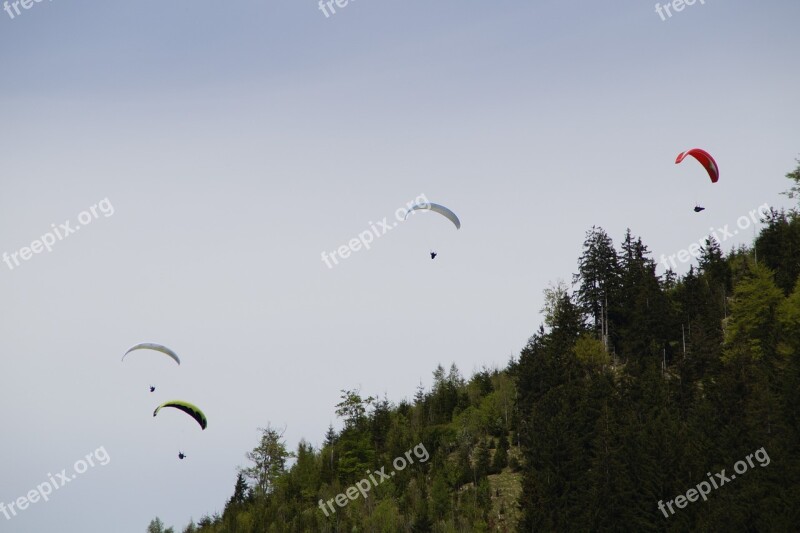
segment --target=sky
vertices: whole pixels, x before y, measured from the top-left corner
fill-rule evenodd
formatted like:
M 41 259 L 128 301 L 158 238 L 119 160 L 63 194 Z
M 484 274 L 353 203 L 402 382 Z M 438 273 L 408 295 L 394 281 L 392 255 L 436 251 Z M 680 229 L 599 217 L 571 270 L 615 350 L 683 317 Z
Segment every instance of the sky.
M 629 227 L 660 261 L 716 231 L 725 250 L 751 242 L 757 225 L 748 214 L 761 206 L 792 207 L 783 192 L 800 153 L 800 108 L 797 104 L 800 2 L 789 1 L 704 0 L 660 16 L 651 2 L 353 0 L 333 13 L 312 0 L 121 2 L 47 0 L 0 12 L 0 254 L 0 481 L 0 532 L 31 533 L 49 530 L 140 533 L 156 515 L 179 532 L 191 520 L 222 510 L 262 426 L 280 427 L 290 449 L 303 439 L 318 447 L 329 424 L 340 427 L 334 409 L 344 388 L 399 402 L 430 382 L 435 365 L 455 363 L 466 377 L 485 367 L 502 367 L 521 350 L 542 321 L 542 291 L 551 283 L 571 280 L 587 229 L 602 226 L 618 244 Z M 420 198 L 450 207 L 462 221 L 460 231 L 435 213 L 418 212 L 404 221 L 395 216 Z M 706 148 L 718 161 L 721 179 L 714 185 L 694 159 L 675 165 L 676 154 L 693 147 Z M 209 418 L 206 431 L 176 409 L 151 416 L 156 405 L 177 398 L 197 404 Z M 138 352 L 121 361 L 126 349 L 140 342 L 160 342 L 180 354 L 181 366 L 156 352 Z M 691 261 L 677 262 L 677 272 L 687 272 Z M 369 246 L 351 245 L 360 233 Z

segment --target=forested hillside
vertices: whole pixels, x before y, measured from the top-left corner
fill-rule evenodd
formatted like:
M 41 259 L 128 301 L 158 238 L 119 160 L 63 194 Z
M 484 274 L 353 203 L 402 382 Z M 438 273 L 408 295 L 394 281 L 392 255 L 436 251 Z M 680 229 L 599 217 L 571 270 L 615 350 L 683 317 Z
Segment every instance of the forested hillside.
M 555 284 L 545 291 L 545 323 L 535 331 L 524 349 L 502 369 L 484 369 L 466 380 L 455 366 L 435 368 L 433 386 L 398 404 L 345 389 L 335 411 L 344 424 L 341 432 L 329 427 L 319 449 L 303 441 L 291 451 L 276 428 L 265 427 L 245 469 L 231 479 L 232 494 L 221 515 L 206 517 L 179 530 L 188 533 L 334 532 L 588 531 L 797 531 L 800 517 L 800 215 L 795 211 L 771 211 L 753 246 L 725 252 L 711 236 L 700 251 L 697 263 L 681 278 L 670 272 L 659 276 L 647 246 L 629 230 L 617 247 L 601 227 L 589 229 L 571 285 Z M 800 167 L 787 176 L 794 184 L 787 195 L 794 199 L 800 189 Z M 170 531 L 155 519 L 148 531 Z

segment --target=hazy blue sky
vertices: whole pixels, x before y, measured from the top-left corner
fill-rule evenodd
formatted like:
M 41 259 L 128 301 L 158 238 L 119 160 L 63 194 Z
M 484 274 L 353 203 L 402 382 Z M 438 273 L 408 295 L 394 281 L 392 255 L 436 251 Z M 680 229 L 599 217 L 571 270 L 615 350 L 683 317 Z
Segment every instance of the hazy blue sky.
M 651 2 L 355 0 L 327 19 L 313 0 L 251 1 L 96 2 L 55 0 L 36 3 L 13 18 L 0 10 L 0 229 L 0 253 L 12 254 L 105 199 L 114 209 L 11 270 L 0 261 L 0 503 L 9 504 L 102 446 L 109 459 L 7 521 L 0 512 L 0 532 L 63 531 L 141 533 L 156 514 L 179 531 L 191 519 L 223 509 L 246 451 L 256 445 L 259 425 L 282 426 L 291 449 L 303 437 L 318 446 L 343 388 L 354 388 L 395 401 L 411 396 L 420 382 L 429 387 L 434 366 L 455 362 L 465 375 L 517 355 L 541 321 L 542 289 L 574 272 L 586 229 L 601 225 L 619 242 L 627 227 L 642 237 L 656 257 L 675 253 L 764 203 L 785 207 L 786 175 L 800 153 L 800 108 L 797 104 L 800 3 L 793 1 L 704 0 L 662 21 Z M 416 215 L 334 267 L 326 268 L 320 253 L 332 251 L 421 194 L 456 211 L 464 224 L 459 232 L 436 214 Z M 205 433 L 178 412 L 150 415 L 157 403 L 179 397 L 200 405 L 210 420 Z M 697 145 L 715 155 L 723 177 L 713 187 L 696 161 L 673 165 L 676 154 Z M 166 343 L 182 356 L 182 367 L 152 353 L 119 362 L 127 347 L 143 341 Z M 722 244 L 725 249 L 752 240 L 750 228 Z M 699 215 L 690 210 L 697 201 L 709 208 Z

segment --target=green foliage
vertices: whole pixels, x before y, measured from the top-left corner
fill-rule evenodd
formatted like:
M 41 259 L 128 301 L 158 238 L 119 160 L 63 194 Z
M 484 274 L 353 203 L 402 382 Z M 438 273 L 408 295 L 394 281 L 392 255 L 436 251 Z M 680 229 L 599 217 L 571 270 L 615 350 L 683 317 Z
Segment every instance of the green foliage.
M 792 188 L 781 194 L 783 194 L 792 199 L 797 199 L 800 203 L 800 160 L 797 160 L 798 166 L 795 170 L 787 174 L 786 178 L 791 180 L 795 183 L 790 187 Z
M 790 296 L 781 303 L 778 312 L 778 320 L 781 332 L 781 342 L 778 347 L 781 354 L 788 357 L 794 357 L 800 353 L 800 280 L 799 280 Z
M 613 246 L 613 241 L 602 228 L 593 227 L 587 232 L 584 244 L 584 250 L 579 260 L 579 273 L 573 276 L 573 283 L 580 283 L 577 292 L 577 300 L 582 309 L 590 318 L 596 331 L 600 333 L 604 318 L 604 312 L 609 304 L 614 306 L 619 286 L 620 271 L 617 254 Z
M 750 275 L 736 286 L 731 311 L 731 315 L 726 332 L 726 352 L 723 356 L 723 361 L 729 362 L 738 355 L 745 355 L 757 360 L 776 351 L 777 347 L 777 321 L 778 309 L 784 298 L 782 293 L 774 284 L 772 274 L 765 266 L 753 266 Z
M 431 489 L 431 512 L 434 520 L 438 521 L 447 519 L 451 511 L 451 498 L 450 489 L 443 474 L 440 472 L 434 476 L 434 478 Z
M 576 358 L 587 366 L 594 367 L 600 367 L 611 363 L 611 357 L 607 352 L 602 342 L 589 334 L 583 334 L 576 341 L 574 349 Z
M 491 463 L 491 455 L 484 442 L 481 440 L 476 448 L 474 462 L 475 460 L 474 472 L 475 470 L 475 481 L 481 481 L 489 474 Z
M 265 428 L 259 428 L 261 435 L 259 445 L 250 452 L 246 453 L 246 458 L 253 464 L 240 470 L 244 477 L 253 481 L 256 489 L 261 494 L 268 494 L 273 491 L 284 473 L 287 460 L 295 455 L 288 451 L 283 440 L 283 432 L 275 429 L 269 425 Z
M 508 466 L 508 458 L 509 442 L 506 435 L 502 435 L 499 440 L 499 442 L 492 459 L 492 473 L 498 473 Z
M 250 458 L 253 466 L 240 472 L 222 516 L 204 517 L 184 533 L 339 532 L 588 531 L 795 531 L 800 515 L 800 269 L 800 214 L 773 212 L 753 249 L 741 248 L 724 255 L 715 240 L 707 240 L 696 265 L 680 278 L 671 272 L 659 278 L 644 242 L 627 230 L 618 250 L 602 228 L 593 227 L 586 236 L 572 295 L 562 282 L 545 291 L 544 323 L 505 369 L 482 369 L 466 380 L 455 365 L 435 367 L 431 389 L 418 388 L 412 400 L 394 404 L 345 389 L 335 409 L 344 426 L 337 432 L 331 424 L 319 448 L 301 440 L 295 455 L 288 452 L 279 433 L 268 427 Z M 705 481 L 708 472 L 733 471 L 733 465 L 762 447 L 772 460 L 768 467 L 757 466 L 708 495 L 708 501 L 695 502 L 665 518 L 657 507 Z M 341 506 L 333 502 L 377 470 L 393 472 L 392 462 L 422 442 L 429 455 L 426 463 L 419 460 Z M 793 197 L 800 197 L 800 167 L 791 174 Z M 165 532 L 157 518 L 147 531 Z
M 555 284 L 551 284 L 543 291 L 544 303 L 541 311 L 544 317 L 544 322 L 547 327 L 552 328 L 561 320 L 560 314 L 564 311 L 563 305 L 565 301 L 569 299 L 568 287 L 563 280 L 559 280 Z
M 358 390 L 342 390 L 341 401 L 336 407 L 336 415 L 344 419 L 345 428 L 347 429 L 360 427 L 366 416 L 367 408 L 376 400 L 372 397 L 362 399 Z
M 147 533 L 164 533 L 164 528 L 163 523 L 160 518 L 156 517 L 149 524 L 147 529 Z

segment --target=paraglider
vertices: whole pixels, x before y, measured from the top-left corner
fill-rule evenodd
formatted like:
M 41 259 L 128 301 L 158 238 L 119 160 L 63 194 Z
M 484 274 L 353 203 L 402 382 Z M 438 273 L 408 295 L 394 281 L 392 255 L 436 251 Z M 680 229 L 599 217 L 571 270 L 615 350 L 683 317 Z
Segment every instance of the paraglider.
M 433 203 L 421 203 L 411 207 L 407 212 L 405 216 L 406 220 L 410 213 L 417 210 L 429 210 L 435 212 L 444 216 L 450 220 L 455 225 L 456 229 L 460 229 L 461 225 L 460 221 L 453 211 L 441 205 Z
M 142 343 L 134 346 L 127 351 L 122 357 L 122 361 L 124 361 L 126 356 L 130 353 L 137 350 L 142 350 L 146 349 L 160 352 L 168 356 L 172 359 L 180 366 L 180 360 L 177 354 L 173 351 L 165 346 L 159 344 L 149 343 Z
M 443 216 L 452 222 L 455 226 L 457 230 L 461 228 L 461 222 L 455 213 L 446 207 L 442 206 L 443 205 L 427 202 L 429 203 L 421 203 L 413 206 L 405 213 L 405 220 L 413 211 L 420 210 L 427 210 L 435 212 Z M 430 254 L 431 260 L 435 259 L 438 254 L 431 249 Z
M 682 162 L 686 157 L 690 155 L 696 159 L 707 171 L 712 183 L 716 183 L 719 178 L 719 170 L 715 160 L 708 152 L 698 148 L 694 148 L 681 153 L 677 157 L 675 163 L 678 164 Z
M 675 163 L 679 165 L 688 155 L 694 157 L 706 170 L 712 183 L 717 183 L 719 176 L 719 169 L 713 157 L 707 152 L 698 148 L 694 148 L 678 154 Z M 696 204 L 693 211 L 696 213 L 702 212 L 705 208 L 697 204 Z
M 153 416 L 155 417 L 162 408 L 169 407 L 177 409 L 189 415 L 200 425 L 203 431 L 207 428 L 207 419 L 203 412 L 197 407 L 187 402 L 175 400 L 163 403 L 155 409 Z
M 181 364 L 178 356 L 175 352 L 163 345 L 152 343 L 142 343 L 134 346 L 126 351 L 122 358 L 122 362 L 124 362 L 127 355 L 134 351 L 141 350 L 153 350 L 165 354 L 179 365 Z M 155 392 L 155 386 L 150 385 L 150 393 Z

